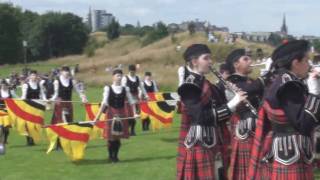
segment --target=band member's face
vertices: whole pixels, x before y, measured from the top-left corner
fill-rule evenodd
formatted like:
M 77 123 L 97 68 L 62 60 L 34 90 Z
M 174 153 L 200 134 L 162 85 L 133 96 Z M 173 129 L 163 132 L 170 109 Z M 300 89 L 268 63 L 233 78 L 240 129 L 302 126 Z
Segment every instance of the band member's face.
M 234 63 L 235 70 L 243 74 L 250 74 L 252 71 L 252 66 L 251 68 L 252 60 L 249 56 L 242 56 L 238 61 Z
M 67 77 L 71 76 L 70 75 L 70 72 L 68 71 L 61 71 L 62 76 Z
M 292 71 L 300 78 L 306 78 L 308 75 L 308 73 L 310 69 L 309 59 L 310 59 L 309 57 L 309 53 L 306 54 L 304 58 L 300 61 L 297 60 L 297 59 L 292 62 Z
M 133 76 L 135 75 L 136 71 L 129 71 L 129 74 Z
M 113 76 L 113 82 L 115 82 L 117 84 L 121 84 L 122 76 L 122 74 L 118 73 L 114 75 Z
M 194 60 L 192 60 L 193 66 L 194 68 L 193 69 L 202 74 L 207 74 L 208 72 L 209 74 L 210 68 L 212 65 L 212 61 L 211 54 L 202 54 L 201 56 Z
M 32 81 L 36 81 L 37 79 L 37 74 L 33 73 L 31 74 L 30 75 L 30 80 Z
M 145 80 L 150 81 L 152 80 L 152 77 L 150 76 L 145 76 Z

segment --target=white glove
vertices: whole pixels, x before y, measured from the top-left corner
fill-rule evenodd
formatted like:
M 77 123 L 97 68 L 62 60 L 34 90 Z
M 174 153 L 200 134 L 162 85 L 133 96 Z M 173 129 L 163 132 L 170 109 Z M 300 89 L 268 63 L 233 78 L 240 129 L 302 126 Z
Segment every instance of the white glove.
M 228 108 L 233 112 L 235 111 L 237 106 L 243 101 L 247 98 L 247 93 L 243 91 L 238 91 L 235 95 L 227 104 Z
M 237 92 L 234 97 L 227 103 L 228 108 L 233 112 L 236 110 L 237 105 L 241 102 L 240 96 Z

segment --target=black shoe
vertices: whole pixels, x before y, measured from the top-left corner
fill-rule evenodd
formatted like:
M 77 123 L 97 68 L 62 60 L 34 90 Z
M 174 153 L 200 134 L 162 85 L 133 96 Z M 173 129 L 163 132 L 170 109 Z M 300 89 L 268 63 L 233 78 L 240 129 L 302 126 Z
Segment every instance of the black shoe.
M 27 139 L 27 146 L 34 146 L 35 144 L 32 138 L 28 136 Z

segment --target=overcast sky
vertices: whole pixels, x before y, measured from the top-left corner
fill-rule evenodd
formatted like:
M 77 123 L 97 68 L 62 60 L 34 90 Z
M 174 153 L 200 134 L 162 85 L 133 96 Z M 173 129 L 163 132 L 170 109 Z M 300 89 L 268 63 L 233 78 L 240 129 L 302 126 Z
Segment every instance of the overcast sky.
M 200 20 L 207 20 L 216 25 L 229 27 L 230 31 L 278 31 L 282 23 L 283 14 L 286 14 L 289 33 L 295 35 L 315 35 L 320 36 L 320 25 L 319 21 L 320 15 L 320 1 L 314 0 L 89 0 L 9 0 L 13 3 L 27 9 L 41 13 L 51 11 L 72 12 L 82 17 L 86 17 L 90 6 L 94 9 L 104 9 L 108 12 L 114 14 L 121 24 L 129 23 L 134 25 L 139 20 L 142 25 L 149 24 L 161 20 L 166 23 L 176 22 L 177 23 L 187 20 L 193 20 L 197 18 Z M 1 3 L 5 0 L 0 0 Z

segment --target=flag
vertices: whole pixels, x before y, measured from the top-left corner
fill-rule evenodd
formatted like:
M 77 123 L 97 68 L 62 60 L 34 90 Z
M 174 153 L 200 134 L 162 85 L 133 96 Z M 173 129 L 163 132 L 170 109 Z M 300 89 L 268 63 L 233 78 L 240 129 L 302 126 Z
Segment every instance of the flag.
M 46 129 L 47 136 L 49 141 L 49 146 L 47 152 L 48 155 L 56 146 L 56 144 L 59 137 L 60 143 L 65 154 L 73 161 L 75 161 L 83 159 L 85 149 L 90 137 L 93 127 L 93 126 L 94 125 L 90 124 L 71 123 L 66 125 L 61 125 L 57 124 L 48 126 Z
M 6 127 L 11 126 L 12 123 L 7 111 L 4 109 L 0 109 L 0 126 Z
M 140 104 L 141 114 L 140 112 L 141 119 L 145 119 L 149 117 L 149 118 L 151 121 L 151 126 L 153 130 L 159 129 L 162 127 L 170 127 L 173 121 L 174 112 L 176 105 L 175 103 L 171 104 L 165 101 L 150 101 L 148 102 L 141 102 Z
M 151 125 L 153 130 L 158 129 L 161 127 L 168 127 L 172 124 L 174 113 L 175 108 L 179 99 L 179 95 L 175 92 L 156 92 L 154 93 L 148 93 L 149 101 L 150 102 L 144 102 L 140 103 L 140 107 L 141 111 L 140 115 L 142 120 L 149 118 L 151 121 Z
M 86 120 L 89 121 L 93 121 L 98 113 L 100 109 L 100 104 L 98 103 L 85 103 L 86 116 Z
M 153 93 L 148 93 L 149 101 L 159 101 L 170 100 L 175 101 L 173 100 L 179 101 L 179 95 L 175 92 L 157 92 Z
M 86 121 L 93 121 L 98 113 L 100 109 L 100 104 L 98 103 L 86 103 L 85 105 L 86 117 Z M 97 137 L 103 138 L 103 131 L 106 126 L 106 122 L 104 120 L 103 122 L 99 122 L 94 125 L 90 138 L 90 139 L 94 139 L 99 138 Z M 105 116 L 105 114 L 103 113 L 100 118 L 99 120 L 103 120 Z
M 9 116 L 14 124 L 14 125 L 19 133 L 19 134 L 32 137 L 35 143 L 38 143 L 41 139 L 41 133 L 42 127 L 44 123 L 44 115 L 45 107 L 42 103 L 35 100 L 26 100 L 10 99 L 10 98 L 4 100 L 6 105 Z

